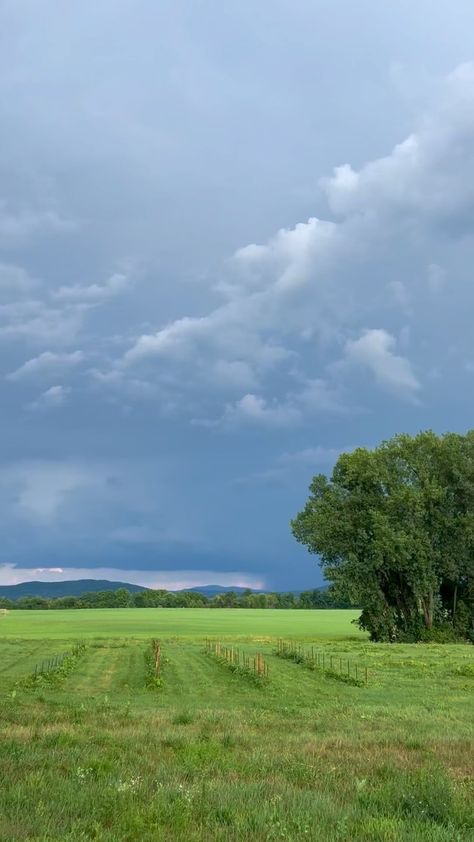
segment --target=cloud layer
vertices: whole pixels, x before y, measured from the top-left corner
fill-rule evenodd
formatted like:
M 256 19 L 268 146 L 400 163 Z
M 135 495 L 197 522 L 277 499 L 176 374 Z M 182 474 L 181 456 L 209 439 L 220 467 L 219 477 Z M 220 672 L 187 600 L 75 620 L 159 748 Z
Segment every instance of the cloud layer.
M 224 303 L 200 316 L 184 315 L 153 332 L 140 335 L 116 364 L 119 368 L 160 372 L 163 366 L 175 372 L 174 389 L 178 380 L 180 397 L 197 388 L 219 401 L 223 388 L 243 392 L 232 404 L 226 403 L 222 419 L 278 427 L 294 425 L 322 411 L 337 411 L 341 402 L 351 402 L 343 375 L 349 366 L 336 365 L 339 356 L 371 374 L 376 386 L 411 400 L 424 389 L 408 355 L 397 352 L 397 342 L 409 346 L 407 336 L 413 336 L 412 351 L 415 355 L 431 329 L 430 296 L 439 294 L 447 268 L 431 262 L 443 238 L 446 257 L 464 246 L 468 222 L 474 211 L 474 65 L 466 64 L 453 71 L 440 86 L 439 101 L 418 120 L 418 127 L 387 156 L 367 163 L 358 172 L 348 164 L 336 167 L 333 176 L 319 180 L 334 220 L 313 218 L 277 232 L 266 244 L 251 244 L 237 250 L 214 286 Z M 217 370 L 230 372 L 225 384 L 212 374 Z M 321 399 L 307 400 L 316 383 Z M 416 323 L 416 334 L 408 332 L 409 323 Z M 245 392 L 245 381 L 256 390 Z
M 473 7 L 463 0 L 455 16 L 444 2 L 433 16 L 428 0 L 377 11 L 369 0 L 343 11 L 311 3 L 243 3 L 231 14 L 205 1 L 198 10 L 181 0 L 168 7 L 145 0 L 79 4 L 69 8 L 20 0 L 4 3 L 0 11 L 0 119 L 4 128 L 0 153 L 0 327 L 3 460 L 0 469 L 4 546 L 0 560 L 11 571 L 104 569 L 149 572 L 193 571 L 192 576 L 231 576 L 288 588 L 319 581 L 314 564 L 291 540 L 287 523 L 303 502 L 311 473 L 329 469 L 344 446 L 373 443 L 399 430 L 462 429 L 470 425 L 474 351 L 471 336 L 474 193 L 474 63 L 462 61 L 472 48 Z

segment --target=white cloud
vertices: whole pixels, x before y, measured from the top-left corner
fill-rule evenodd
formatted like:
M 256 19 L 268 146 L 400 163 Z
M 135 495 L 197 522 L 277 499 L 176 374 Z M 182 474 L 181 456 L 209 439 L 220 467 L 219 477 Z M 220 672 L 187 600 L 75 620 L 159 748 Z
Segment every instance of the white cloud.
M 303 286 L 314 279 L 315 271 L 319 274 L 330 266 L 332 258 L 339 253 L 342 245 L 340 228 L 332 222 L 312 217 L 306 222 L 296 224 L 294 228 L 281 230 L 265 246 L 253 244 L 239 249 L 235 254 L 233 260 L 238 273 L 238 286 L 244 280 L 249 287 L 260 287 L 270 285 L 282 292 Z
M 61 574 L 64 572 L 63 568 L 59 567 L 51 567 L 47 568 L 39 567 L 34 569 L 34 573 L 37 574 L 51 573 L 52 574 Z
M 405 358 L 394 353 L 395 339 L 386 331 L 382 329 L 367 330 L 356 340 L 348 341 L 346 345 L 346 355 L 349 360 L 370 370 L 379 384 L 388 389 L 405 396 L 413 397 L 420 387 L 409 361 Z
M 192 353 L 195 341 L 208 333 L 208 329 L 213 327 L 213 324 L 218 322 L 219 310 L 209 316 L 200 318 L 183 317 L 171 323 L 152 335 L 141 335 L 136 342 L 125 354 L 124 361 L 126 365 L 151 356 L 170 355 L 179 357 L 186 356 Z
M 348 163 L 336 168 L 332 177 L 320 181 L 335 221 L 314 218 L 280 230 L 264 244 L 253 243 L 237 250 L 214 289 L 222 298 L 222 304 L 201 315 L 185 315 L 152 332 L 140 335 L 116 366 L 121 367 L 151 364 L 154 359 L 166 360 L 175 371 L 183 393 L 202 381 L 202 373 L 228 371 L 227 386 L 235 389 L 236 399 L 227 406 L 225 417 L 284 427 L 310 416 L 318 404 L 327 411 L 341 411 L 336 387 L 327 384 L 327 368 L 336 376 L 338 369 L 330 364 L 345 346 L 347 357 L 372 371 L 376 383 L 398 395 L 414 395 L 421 386 L 408 359 L 395 353 L 392 333 L 384 327 L 365 333 L 356 340 L 348 339 L 371 319 L 381 319 L 389 310 L 391 330 L 395 311 L 406 320 L 425 319 L 426 270 L 430 289 L 442 292 L 445 271 L 427 257 L 431 243 L 437 244 L 441 224 L 444 236 L 456 236 L 457 227 L 474 209 L 474 65 L 464 65 L 444 81 L 439 101 L 419 121 L 416 130 L 386 156 L 369 162 L 356 171 Z M 400 252 L 409 266 L 424 262 L 420 279 L 415 269 L 402 279 L 385 279 L 386 268 Z M 409 326 L 400 323 L 395 329 L 398 335 Z M 269 373 L 276 369 L 280 376 L 270 382 Z M 215 389 L 221 389 L 222 377 L 215 377 Z M 294 391 L 299 378 L 301 392 Z
M 243 425 L 251 425 L 277 429 L 296 426 L 302 423 L 306 418 L 315 416 L 322 413 L 346 413 L 346 408 L 338 391 L 322 379 L 314 379 L 296 378 L 299 382 L 299 388 L 287 393 L 280 401 L 275 399 L 269 400 L 258 394 L 252 393 L 247 393 L 233 403 L 227 403 L 223 415 L 215 419 L 203 418 L 193 419 L 192 424 L 209 428 L 217 428 L 230 429 Z
M 62 286 L 53 293 L 53 298 L 60 301 L 71 302 L 83 302 L 98 303 L 113 297 L 122 293 L 128 289 L 131 283 L 131 279 L 127 274 L 121 273 L 114 273 L 104 284 L 80 285 Z
M 69 345 L 76 341 L 76 337 L 82 328 L 86 315 L 92 310 L 128 289 L 131 282 L 129 274 L 115 273 L 104 284 L 63 286 L 51 292 L 46 283 L 30 276 L 28 272 L 21 267 L 10 264 L 0 264 L 0 339 L 25 340 L 38 345 Z M 41 364 L 48 362 L 46 356 Z
M 35 357 L 28 360 L 17 369 L 7 375 L 7 380 L 16 381 L 28 378 L 35 378 L 38 376 L 49 375 L 67 370 L 76 366 L 84 360 L 84 352 L 78 350 L 68 353 L 45 351 Z
M 43 392 L 36 401 L 31 402 L 28 406 L 29 409 L 34 410 L 45 410 L 57 408 L 63 405 L 66 401 L 71 391 L 70 387 L 59 385 L 53 385 Z
M 322 379 L 303 380 L 299 390 L 288 393 L 282 401 L 273 400 L 269 401 L 260 395 L 248 393 L 234 403 L 227 405 L 223 417 L 215 424 L 219 426 L 232 426 L 244 423 L 273 428 L 281 428 L 290 427 L 300 424 L 305 418 L 327 412 L 332 413 L 344 412 L 345 408 L 341 402 L 340 395 Z
M 301 420 L 301 413 L 298 408 L 289 404 L 269 403 L 261 396 L 249 393 L 232 405 L 228 405 L 222 421 L 224 425 L 242 422 L 277 428 L 292 426 Z
M 444 81 L 439 100 L 418 122 L 413 132 L 389 153 L 356 169 L 345 163 L 320 184 L 333 219 L 311 218 L 279 230 L 263 244 L 253 243 L 237 249 L 207 293 L 213 303 L 153 326 L 153 309 L 128 349 L 115 361 L 101 360 L 91 377 L 108 385 L 106 401 L 112 390 L 131 399 L 159 395 L 162 406 L 178 407 L 192 417 L 209 412 L 209 405 L 218 401 L 215 417 L 282 428 L 308 420 L 316 411 L 340 412 L 342 406 L 336 361 L 346 348 L 346 359 L 372 371 L 376 383 L 397 395 L 414 395 L 421 386 L 410 359 L 395 352 L 394 337 L 423 330 L 429 317 L 424 298 L 427 288 L 442 295 L 445 276 L 444 257 L 436 252 L 440 230 L 445 238 L 455 239 L 474 208 L 474 65 L 464 65 Z M 23 298 L 0 305 L 0 337 L 25 339 L 49 346 L 74 343 L 88 311 L 131 288 L 130 271 L 117 271 L 104 283 L 62 285 L 52 293 Z M 380 324 L 380 330 L 359 334 L 365 324 Z M 9 375 L 13 380 L 28 375 L 24 366 Z M 211 427 L 221 423 L 201 421 Z M 423 347 L 423 337 L 415 347 Z
M 399 215 L 413 214 L 426 223 L 435 217 L 447 220 L 454 214 L 473 206 L 474 198 L 474 146 L 472 142 L 474 126 L 474 62 L 462 66 L 446 78 L 438 103 L 420 122 L 418 129 L 394 148 L 390 155 L 370 162 L 357 172 L 348 164 L 336 168 L 331 178 L 321 179 L 332 212 L 344 217 L 355 214 Z
M 92 369 L 88 372 L 94 383 L 101 386 L 103 395 L 104 387 L 111 394 L 116 394 L 119 401 L 125 397 L 133 401 L 144 399 L 156 399 L 158 394 L 157 388 L 155 384 L 145 379 L 129 376 L 122 370 L 114 369 L 103 371 L 96 369 Z
M 238 301 L 231 301 L 203 317 L 185 317 L 174 322 L 153 334 L 142 334 L 111 372 L 111 379 L 118 384 L 124 371 L 141 364 L 150 365 L 157 359 L 167 363 L 156 370 L 163 389 L 171 388 L 173 393 L 171 401 L 175 401 L 177 394 L 187 390 L 205 393 L 210 388 L 219 392 L 228 391 L 237 394 L 244 389 L 255 389 L 266 374 L 291 359 L 293 355 L 276 337 L 268 336 L 253 323 L 259 319 L 257 301 L 243 299 Z M 185 373 L 184 377 L 179 373 L 182 368 Z M 122 379 L 125 387 L 128 377 Z
M 84 304 L 63 308 L 52 308 L 39 299 L 23 299 L 0 306 L 0 338 L 9 339 L 19 339 L 41 344 L 46 344 L 68 345 L 75 341 L 82 324 L 86 308 Z

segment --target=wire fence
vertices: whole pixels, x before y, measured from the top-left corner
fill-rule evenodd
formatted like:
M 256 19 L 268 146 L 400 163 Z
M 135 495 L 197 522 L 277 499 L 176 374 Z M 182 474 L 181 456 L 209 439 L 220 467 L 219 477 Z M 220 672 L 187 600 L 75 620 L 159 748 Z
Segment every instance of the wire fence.
M 231 646 L 225 646 L 219 641 L 206 639 L 206 652 L 212 655 L 235 671 L 248 674 L 259 679 L 268 679 L 269 675 L 269 671 L 268 664 L 261 653 L 256 653 L 253 657 L 237 647 Z
M 83 653 L 85 649 L 85 644 L 81 643 L 78 643 L 70 650 L 60 653 L 36 663 L 32 672 L 32 676 L 35 677 L 49 673 L 58 669 L 71 658 L 75 658 Z
M 80 642 L 73 646 L 71 650 L 56 654 L 50 657 L 37 662 L 34 666 L 31 673 L 20 681 L 21 686 L 32 687 L 42 683 L 51 684 L 55 684 L 65 679 L 76 666 L 78 659 L 86 652 L 86 643 Z
M 278 640 L 275 654 L 279 657 L 284 658 L 303 664 L 311 669 L 319 669 L 331 676 L 348 683 L 360 686 L 368 684 L 368 668 L 348 658 L 318 650 L 313 646 L 306 648 L 301 644 L 290 641 Z

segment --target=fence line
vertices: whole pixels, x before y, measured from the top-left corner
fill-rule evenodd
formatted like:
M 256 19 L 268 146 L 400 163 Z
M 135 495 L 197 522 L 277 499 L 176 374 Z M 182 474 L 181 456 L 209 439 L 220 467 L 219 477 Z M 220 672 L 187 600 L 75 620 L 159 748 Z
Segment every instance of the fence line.
M 74 646 L 73 649 L 56 655 L 36 663 L 32 672 L 32 676 L 35 678 L 40 675 L 44 675 L 57 669 L 61 666 L 66 659 L 82 654 L 85 648 L 85 644 L 81 643 Z
M 232 670 L 243 672 L 254 676 L 254 677 L 267 679 L 269 676 L 269 670 L 268 665 L 261 653 L 257 653 L 254 657 L 249 656 L 245 651 L 233 646 L 228 647 L 223 645 L 220 641 L 216 641 L 206 638 L 206 652 L 212 655 L 222 662 L 226 663 Z
M 277 649 L 275 654 L 280 657 L 292 660 L 298 663 L 306 664 L 312 669 L 318 668 L 340 679 L 359 686 L 368 683 L 368 670 L 367 665 L 363 667 L 349 659 L 319 651 L 315 651 L 314 645 L 310 649 L 306 650 L 303 645 L 285 641 L 279 639 L 277 642 Z

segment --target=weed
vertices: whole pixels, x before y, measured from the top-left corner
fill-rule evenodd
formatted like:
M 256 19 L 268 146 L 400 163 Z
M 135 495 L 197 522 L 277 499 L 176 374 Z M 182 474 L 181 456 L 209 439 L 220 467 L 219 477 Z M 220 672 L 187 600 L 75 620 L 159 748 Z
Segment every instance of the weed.
M 186 725 L 190 724 L 194 721 L 194 717 L 191 713 L 186 711 L 182 711 L 175 716 L 172 720 L 173 724 L 178 725 Z

